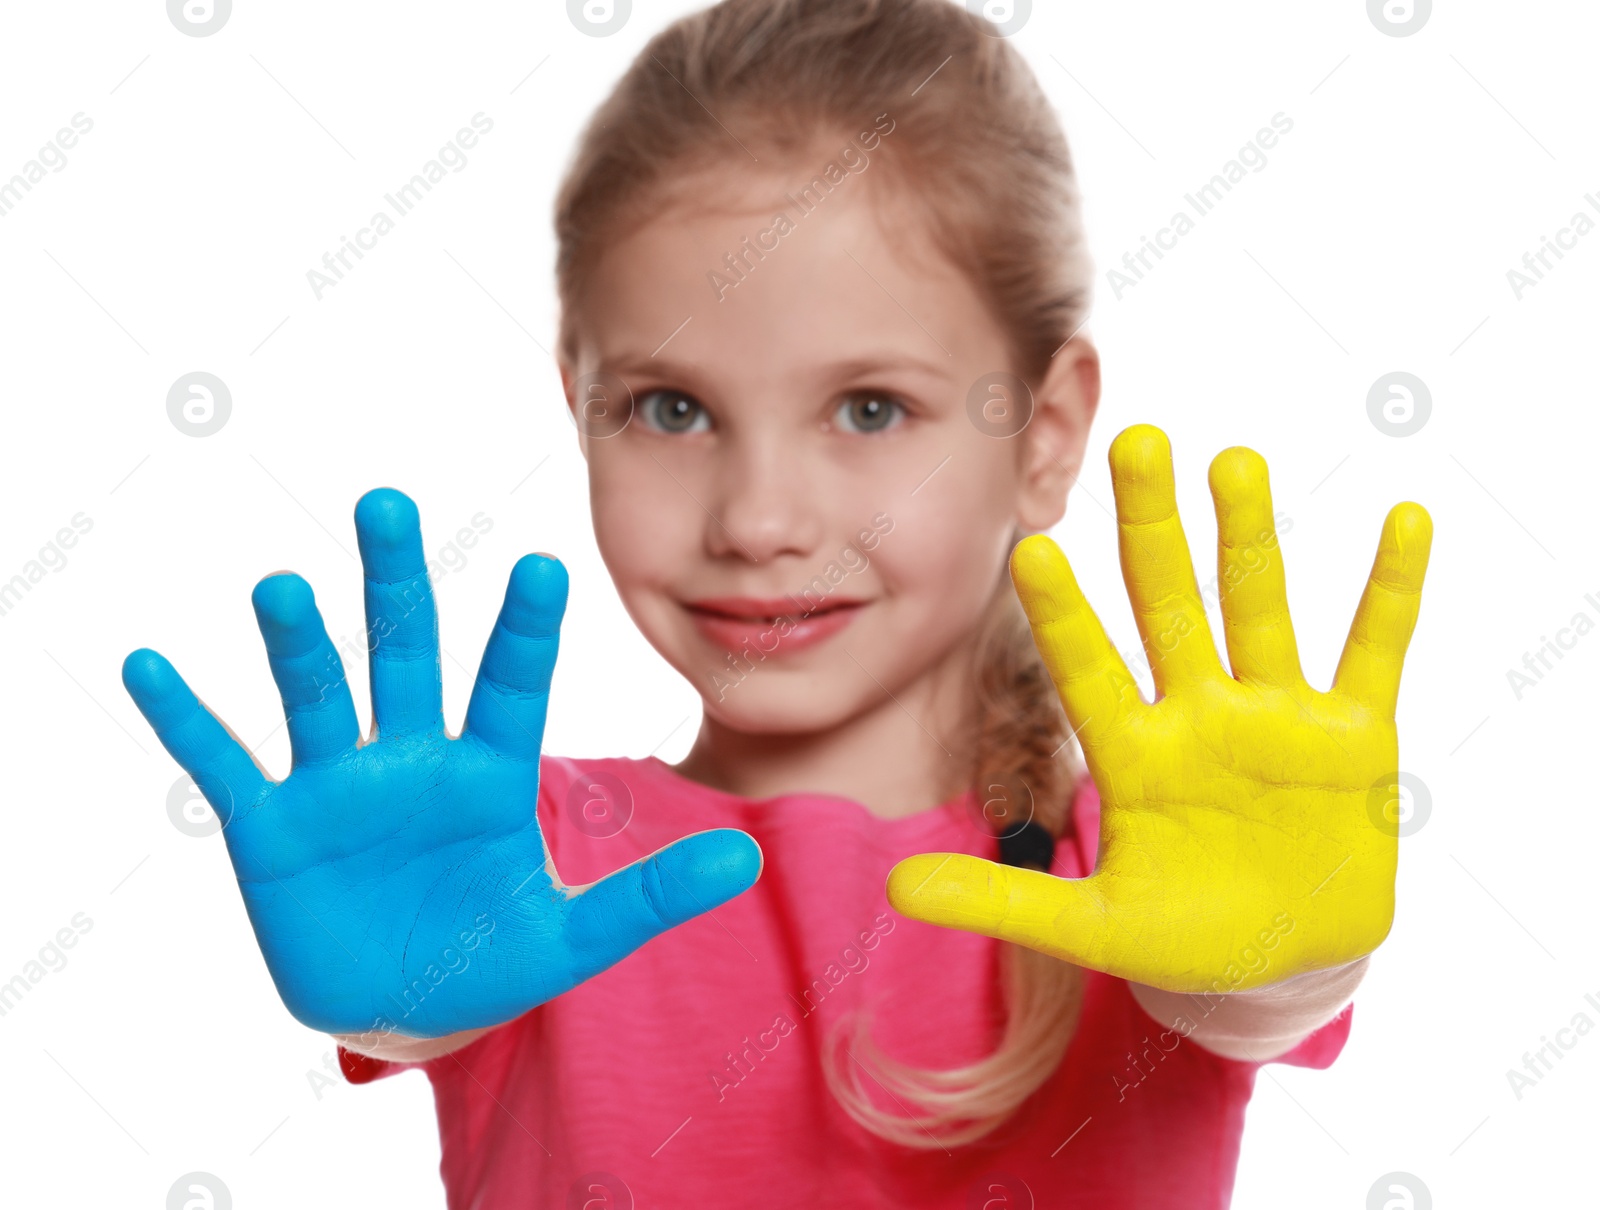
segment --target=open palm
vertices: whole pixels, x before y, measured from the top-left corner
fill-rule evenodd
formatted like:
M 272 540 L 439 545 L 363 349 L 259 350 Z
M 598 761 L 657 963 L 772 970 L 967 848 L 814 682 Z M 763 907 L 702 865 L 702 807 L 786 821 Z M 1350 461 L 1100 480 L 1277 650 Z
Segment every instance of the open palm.
M 375 737 L 363 744 L 347 680 L 306 581 L 290 573 L 259 582 L 252 598 L 285 710 L 294 763 L 289 777 L 274 783 L 160 654 L 144 648 L 126 657 L 123 683 L 167 750 L 192 777 L 223 823 L 226 844 L 262 954 L 286 1007 L 302 1023 L 323 1031 L 432 1037 L 507 1021 L 601 971 L 663 931 L 728 900 L 756 881 L 760 851 L 747 834 L 726 828 L 689 836 L 585 888 L 565 888 L 555 874 L 536 819 L 540 751 L 568 579 L 558 560 L 529 554 L 516 564 L 474 686 L 461 736 L 444 733 L 437 620 L 415 504 L 400 492 L 380 488 L 361 497 L 355 517 L 364 575 Z
M 1176 509 L 1169 444 L 1159 429 L 1135 425 L 1118 436 L 1110 452 L 1124 576 L 1153 673 L 1158 699 L 1147 703 L 1079 588 L 1060 547 L 1040 534 L 1022 540 L 1011 555 L 1012 578 L 1102 801 L 1100 851 L 1092 876 L 1069 880 L 964 855 L 922 854 L 897 864 L 887 886 L 892 904 L 907 916 L 1003 938 L 1149 986 L 1180 993 L 1241 990 L 1352 961 L 1380 945 L 1393 920 L 1399 825 L 1393 809 L 1398 753 L 1394 716 L 1402 661 L 1416 620 L 1431 538 L 1431 520 L 1418 504 L 1397 504 L 1384 523 L 1378 552 L 1330 692 L 1316 692 L 1304 679 L 1286 601 L 1284 575 L 1264 460 L 1240 446 L 1218 454 L 1209 472 L 1219 529 L 1219 583 L 1231 677 L 1218 658 Z

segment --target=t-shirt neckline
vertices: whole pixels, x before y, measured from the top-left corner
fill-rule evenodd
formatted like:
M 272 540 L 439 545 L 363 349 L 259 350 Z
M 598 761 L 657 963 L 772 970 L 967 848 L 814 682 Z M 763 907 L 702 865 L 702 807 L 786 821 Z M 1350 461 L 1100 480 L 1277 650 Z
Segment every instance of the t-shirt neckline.
M 954 815 L 965 810 L 976 792 L 970 788 L 934 806 L 903 816 L 888 818 L 876 816 L 857 800 L 835 793 L 819 791 L 789 791 L 759 798 L 750 798 L 696 781 L 684 775 L 652 753 L 644 759 L 644 763 L 653 765 L 665 779 L 696 794 L 714 799 L 726 804 L 741 804 L 754 807 L 768 807 L 793 799 L 819 800 L 837 803 L 859 814 L 884 830 L 935 831 L 948 822 L 953 822 Z

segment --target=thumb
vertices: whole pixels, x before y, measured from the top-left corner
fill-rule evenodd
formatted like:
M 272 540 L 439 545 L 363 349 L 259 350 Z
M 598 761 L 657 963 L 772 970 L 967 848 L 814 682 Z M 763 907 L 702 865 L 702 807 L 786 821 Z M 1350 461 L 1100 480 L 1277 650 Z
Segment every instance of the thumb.
M 1100 969 L 1105 942 L 1107 913 L 1100 884 L 1096 878 L 1064 879 L 1037 870 L 1005 865 L 967 854 L 919 854 L 900 861 L 889 874 L 885 892 L 892 906 L 903 915 L 929 923 L 1007 940 L 1080 965 Z
M 576 977 L 583 979 L 604 970 L 658 935 L 724 903 L 752 886 L 762 870 L 762 853 L 754 839 L 740 830 L 721 828 L 690 835 L 608 875 L 575 895 L 564 929 Z

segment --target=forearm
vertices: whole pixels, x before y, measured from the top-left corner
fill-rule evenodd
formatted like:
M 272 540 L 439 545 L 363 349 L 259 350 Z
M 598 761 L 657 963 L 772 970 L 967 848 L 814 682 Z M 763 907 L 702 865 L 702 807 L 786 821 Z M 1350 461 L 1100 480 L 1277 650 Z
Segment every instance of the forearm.
M 348 1035 L 336 1034 L 332 1035 L 343 1049 L 375 1058 L 397 1062 L 415 1062 L 442 1056 L 462 1048 L 499 1026 L 489 1026 L 459 1032 L 435 1038 L 415 1038 L 389 1032 Z
M 1352 997 L 1367 968 L 1370 955 L 1338 967 L 1304 973 L 1277 983 L 1245 991 L 1188 995 L 1173 993 L 1130 982 L 1129 987 L 1135 999 L 1154 1020 L 1224 1057 L 1264 1062 L 1288 1052 L 1315 1030 L 1335 1017 Z

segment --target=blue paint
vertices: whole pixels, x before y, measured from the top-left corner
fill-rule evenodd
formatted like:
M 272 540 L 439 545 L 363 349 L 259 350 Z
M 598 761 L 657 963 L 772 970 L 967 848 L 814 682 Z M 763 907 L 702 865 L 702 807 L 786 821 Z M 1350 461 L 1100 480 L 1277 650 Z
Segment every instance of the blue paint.
M 664 931 L 725 902 L 752 885 L 761 871 L 761 850 L 745 832 L 720 828 L 687 837 L 581 890 L 563 887 L 551 868 L 536 817 L 540 749 L 568 584 L 566 570 L 556 559 L 528 554 L 517 563 L 475 682 L 462 735 L 452 740 L 444 733 L 437 619 L 415 503 L 394 489 L 377 489 L 360 498 L 354 515 L 364 574 L 376 740 L 362 745 L 348 682 L 306 580 L 292 573 L 266 577 L 251 597 L 286 713 L 294 765 L 287 779 L 273 783 L 161 655 L 147 648 L 131 652 L 123 665 L 123 683 L 167 750 L 192 778 L 223 822 L 226 845 L 264 959 L 287 1008 L 304 1025 L 336 1034 L 386 1031 L 426 1038 L 508 1021 L 602 971 Z

